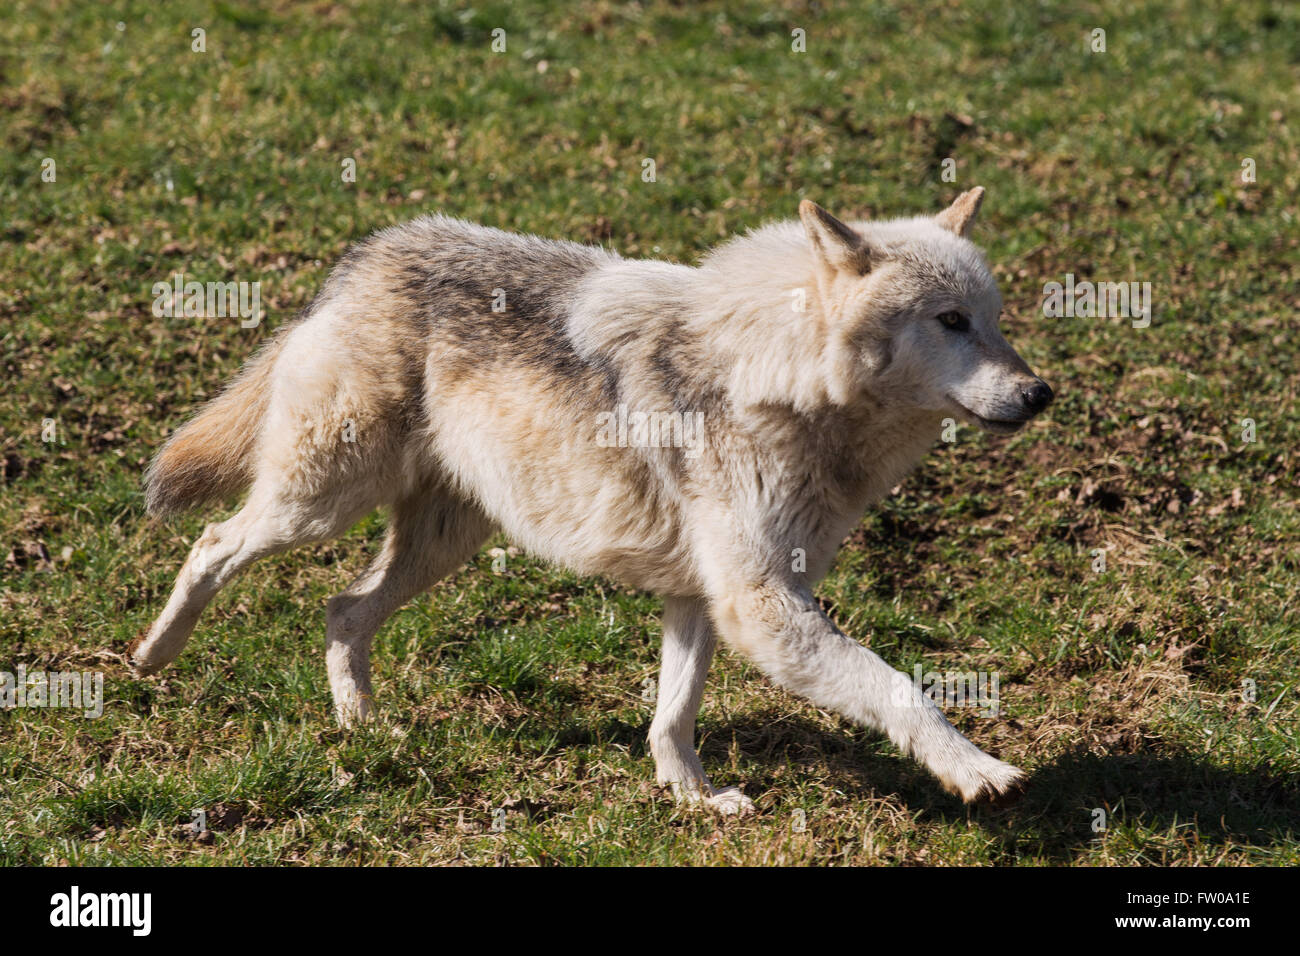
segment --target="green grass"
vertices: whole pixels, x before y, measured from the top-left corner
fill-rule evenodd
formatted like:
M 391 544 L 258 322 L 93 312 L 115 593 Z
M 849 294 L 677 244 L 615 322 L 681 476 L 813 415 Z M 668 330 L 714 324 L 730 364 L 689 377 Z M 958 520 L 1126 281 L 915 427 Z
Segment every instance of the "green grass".
M 1266 2 L 862 4 L 487 3 L 44 3 L 15 3 L 0 22 L 0 454 L 0 666 L 103 671 L 106 711 L 97 721 L 46 708 L 0 712 L 0 863 L 1293 864 L 1299 862 L 1297 541 L 1300 254 L 1300 8 Z M 776 690 L 733 654 L 715 664 L 699 726 L 704 764 L 719 784 L 742 784 L 761 812 L 739 821 L 676 809 L 654 785 L 643 684 L 655 675 L 659 631 L 654 598 L 516 557 L 497 575 L 485 553 L 393 618 L 375 645 L 381 722 L 345 737 L 332 724 L 322 651 L 324 601 L 361 568 L 384 529 L 375 515 L 342 540 L 257 564 L 216 600 L 178 664 L 154 680 L 132 681 L 119 655 L 160 608 L 183 556 L 209 514 L 162 525 L 143 518 L 140 473 L 157 446 L 275 329 L 306 304 L 343 248 L 372 229 L 436 210 L 511 229 L 606 243 L 625 254 L 691 261 L 722 238 L 816 200 L 847 216 L 933 211 L 976 183 L 990 190 L 975 238 L 989 250 L 1007 301 L 1006 333 L 1060 396 L 1045 419 L 1009 441 L 961 430 L 860 525 L 820 592 L 844 627 L 898 666 L 999 672 L 1002 713 L 949 712 L 974 741 L 1034 773 L 1027 799 L 1009 811 L 967 810 L 885 742 Z M 1148 330 L 1118 320 L 1042 318 L 1041 286 L 1070 272 L 1083 280 L 1152 282 L 1157 310 Z M 194 279 L 261 281 L 265 323 L 153 317 L 151 286 L 179 271 Z M 209 813 L 211 840 L 184 837 L 193 809 Z M 1087 51 L 1092 28 L 1107 29 L 1107 53 Z M 207 53 L 190 52 L 192 28 L 207 30 Z M 792 29 L 807 30 L 807 54 L 790 52 Z M 1258 182 L 1239 182 L 1244 157 L 1255 159 Z M 945 157 L 957 159 L 957 182 L 939 179 Z M 341 182 L 342 159 L 356 159 L 357 182 Z M 490 51 L 495 27 L 507 30 L 507 52 Z M 642 182 L 642 159 L 656 159 L 657 182 Z M 1241 419 L 1256 421 L 1257 442 L 1241 441 Z

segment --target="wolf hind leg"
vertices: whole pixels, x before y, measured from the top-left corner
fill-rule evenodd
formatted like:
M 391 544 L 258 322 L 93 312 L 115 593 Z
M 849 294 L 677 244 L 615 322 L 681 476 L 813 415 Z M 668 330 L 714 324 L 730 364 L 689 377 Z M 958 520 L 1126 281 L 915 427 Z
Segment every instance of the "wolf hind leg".
M 369 717 L 372 711 L 370 656 L 373 639 L 381 626 L 395 611 L 471 558 L 490 534 L 493 526 L 477 507 L 428 490 L 406 497 L 395 505 L 384 544 L 372 562 L 344 591 L 330 599 L 327 606 L 326 649 L 327 667 L 337 720 L 345 729 Z
M 697 716 L 709 667 L 716 647 L 716 635 L 709 621 L 705 604 L 697 599 L 667 597 L 664 606 L 662 655 L 656 712 L 650 729 L 649 740 L 656 764 L 657 781 L 671 787 L 675 797 L 681 802 L 707 805 L 724 814 L 752 813 L 753 802 L 736 787 L 714 789 L 704 770 L 693 741 Z
M 265 484 L 254 489 L 242 510 L 226 521 L 208 525 L 192 547 L 188 557 L 177 576 L 169 600 L 153 625 L 130 646 L 127 657 L 136 676 L 148 676 L 170 664 L 186 646 L 200 615 L 215 595 L 253 561 L 309 542 L 336 537 L 372 508 L 326 511 L 279 495 Z

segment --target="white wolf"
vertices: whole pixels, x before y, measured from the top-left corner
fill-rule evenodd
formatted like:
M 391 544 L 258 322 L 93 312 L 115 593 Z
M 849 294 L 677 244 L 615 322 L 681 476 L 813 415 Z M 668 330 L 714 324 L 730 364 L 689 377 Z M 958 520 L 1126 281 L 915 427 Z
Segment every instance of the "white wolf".
M 1014 432 L 1053 398 L 998 331 L 1001 298 L 981 253 L 965 238 L 983 197 L 975 188 L 937 216 L 847 225 L 806 199 L 797 222 L 777 222 L 723 245 L 695 267 L 624 259 L 604 249 L 507 233 L 435 215 L 382 231 L 348 252 L 302 318 L 279 332 L 228 389 L 170 438 L 147 475 L 147 507 L 165 513 L 250 489 L 242 509 L 198 538 L 161 615 L 128 651 L 137 674 L 152 674 L 178 656 L 206 603 L 240 570 L 260 556 L 339 535 L 380 505 L 392 509 L 387 539 L 371 565 L 327 606 L 326 660 L 338 718 L 345 726 L 371 713 L 369 652 L 376 631 L 397 608 L 469 559 L 496 528 L 533 553 L 580 572 L 604 574 L 665 599 L 662 669 L 650 741 L 659 779 L 682 798 L 734 812 L 753 806 L 736 788 L 714 789 L 693 746 L 694 725 L 717 636 L 755 662 L 776 684 L 884 734 L 967 801 L 1000 800 L 1019 792 L 1023 773 L 971 745 L 907 677 L 835 627 L 811 590 L 864 510 L 916 466 L 949 415 L 998 433 Z M 611 440 L 611 416 L 631 416 L 701 424 L 693 442 Z

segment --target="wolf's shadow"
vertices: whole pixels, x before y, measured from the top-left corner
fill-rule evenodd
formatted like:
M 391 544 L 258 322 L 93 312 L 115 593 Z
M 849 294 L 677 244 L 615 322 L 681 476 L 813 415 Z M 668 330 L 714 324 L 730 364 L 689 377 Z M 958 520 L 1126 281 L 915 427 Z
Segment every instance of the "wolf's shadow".
M 1080 748 L 1067 751 L 1032 769 L 1025 796 L 1009 809 L 969 808 L 948 793 L 918 764 L 900 757 L 881 739 L 865 732 L 831 731 L 796 715 L 772 724 L 748 718 L 703 726 L 702 758 L 710 770 L 729 759 L 733 742 L 745 767 L 745 790 L 754 797 L 772 785 L 788 785 L 790 774 L 780 768 L 798 772 L 802 765 L 823 775 L 829 768 L 837 786 L 851 798 L 892 797 L 927 817 L 944 821 L 973 821 L 1000 840 L 1008 862 L 1023 854 L 1055 861 L 1068 862 L 1087 852 L 1100 834 L 1092 830 L 1100 809 L 1110 830 L 1139 822 L 1146 828 L 1205 845 L 1266 847 L 1293 840 L 1300 831 L 1300 781 L 1293 775 L 1277 774 L 1262 766 L 1233 771 L 1208 761 L 1205 756 L 1166 745 L 1157 752 L 1098 754 Z
M 891 797 L 924 820 L 974 822 L 1001 843 L 1005 863 L 1027 855 L 1055 862 L 1072 862 L 1090 850 L 1100 834 L 1092 829 L 1102 809 L 1106 826 L 1112 830 L 1139 822 L 1146 829 L 1214 847 L 1268 847 L 1293 841 L 1300 832 L 1300 777 L 1275 773 L 1263 765 L 1232 771 L 1190 751 L 1163 744 L 1159 752 L 1099 754 L 1076 747 L 1032 768 L 1024 797 L 1010 808 L 968 807 L 944 790 L 924 768 L 899 754 L 881 737 L 855 729 L 831 730 L 797 714 L 768 722 L 754 716 L 700 724 L 699 749 L 706 768 L 720 786 L 738 784 L 763 807 L 762 793 L 787 787 L 801 774 L 825 778 L 828 770 L 835 786 L 851 799 Z M 557 738 L 561 747 L 584 747 L 600 742 L 624 745 L 633 757 L 648 759 L 647 727 L 609 718 L 593 727 L 589 721 L 568 722 Z M 735 757 L 739 771 L 724 769 Z

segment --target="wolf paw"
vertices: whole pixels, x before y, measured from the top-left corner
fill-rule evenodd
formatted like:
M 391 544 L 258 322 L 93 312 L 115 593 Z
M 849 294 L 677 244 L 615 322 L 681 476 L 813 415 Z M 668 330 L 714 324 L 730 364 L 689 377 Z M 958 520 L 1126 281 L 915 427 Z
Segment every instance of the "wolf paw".
M 160 671 L 166 666 L 165 664 L 149 665 L 144 664 L 133 659 L 129 659 L 128 663 L 130 671 L 133 677 L 137 679 L 141 679 L 152 676 Z
M 739 787 L 730 787 L 715 789 L 706 784 L 703 788 L 672 784 L 674 797 L 680 805 L 695 809 L 709 809 L 723 815 L 744 815 L 757 812 L 753 801 L 742 793 Z
M 716 790 L 704 800 L 705 805 L 719 814 L 742 816 L 756 813 L 755 805 L 751 799 L 743 794 L 739 787 L 729 787 Z
M 959 796 L 968 804 L 988 804 L 1000 807 L 1006 807 L 1016 802 L 1024 794 L 1027 778 L 1023 771 L 1014 766 L 983 754 L 984 759 L 960 773 L 955 780 L 946 781 L 949 790 Z
M 158 663 L 149 663 L 142 660 L 137 656 L 138 649 L 144 641 L 148 633 L 147 630 L 140 632 L 136 638 L 130 643 L 124 656 L 125 661 L 132 675 L 137 679 L 149 676 L 160 670 L 165 666 L 166 662 Z

